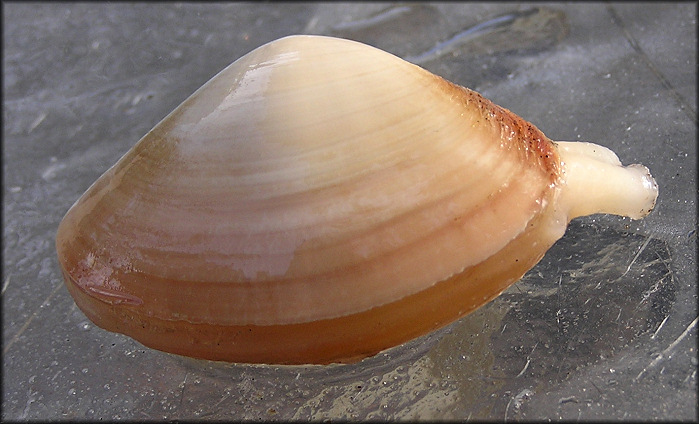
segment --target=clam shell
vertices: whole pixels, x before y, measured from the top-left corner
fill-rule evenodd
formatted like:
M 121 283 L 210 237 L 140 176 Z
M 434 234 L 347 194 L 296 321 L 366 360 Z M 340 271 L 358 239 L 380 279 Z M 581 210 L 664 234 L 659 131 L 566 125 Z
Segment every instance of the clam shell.
M 589 149 L 557 145 L 529 123 L 470 90 L 451 83 L 386 52 L 352 41 L 320 36 L 293 36 L 271 42 L 245 55 L 215 76 L 159 123 L 87 190 L 68 212 L 58 228 L 56 247 L 68 290 L 84 313 L 100 327 L 130 335 L 144 344 L 168 352 L 216 360 L 265 363 L 321 363 L 354 361 L 442 326 L 486 303 L 522 276 L 564 232 L 579 192 L 565 193 L 569 182 L 585 181 L 591 171 L 568 167 L 562 158 L 589 158 Z M 589 159 L 625 172 L 612 152 Z M 645 168 L 636 170 L 634 177 L 653 189 L 654 183 Z M 647 200 L 634 207 L 640 217 L 649 211 L 655 198 Z

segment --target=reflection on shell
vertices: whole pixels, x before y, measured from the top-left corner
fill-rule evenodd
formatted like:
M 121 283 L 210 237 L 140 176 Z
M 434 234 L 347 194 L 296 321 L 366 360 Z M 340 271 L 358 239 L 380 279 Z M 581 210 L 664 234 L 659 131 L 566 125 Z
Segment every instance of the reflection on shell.
M 449 323 L 490 300 L 522 276 L 564 232 L 570 218 L 601 211 L 639 218 L 651 210 L 658 190 L 645 167 L 621 167 L 615 155 L 603 147 L 587 143 L 553 143 L 534 126 L 480 96 L 383 51 L 349 40 L 315 36 L 291 36 L 266 44 L 239 59 L 210 80 L 157 125 L 89 188 L 68 212 L 57 230 L 57 251 L 68 289 L 83 312 L 100 327 L 123 333 L 157 349 L 206 359 L 266 363 L 326 363 L 358 360 Z M 588 192 L 598 186 L 603 188 L 592 197 Z

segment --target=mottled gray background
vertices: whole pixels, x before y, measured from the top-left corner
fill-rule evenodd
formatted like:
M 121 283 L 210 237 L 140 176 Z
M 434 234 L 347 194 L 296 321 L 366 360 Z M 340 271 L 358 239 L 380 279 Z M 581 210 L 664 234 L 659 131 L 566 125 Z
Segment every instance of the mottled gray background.
M 696 3 L 533 4 L 503 3 L 198 4 L 176 3 L 141 4 L 3 3 L 3 348 L 2 419 L 333 419 L 697 419 L 696 164 Z M 247 366 L 195 360 L 151 350 L 126 337 L 95 328 L 75 306 L 61 280 L 54 249 L 55 230 L 65 212 L 87 187 L 155 124 L 209 78 L 243 54 L 278 37 L 299 33 L 334 35 L 364 41 L 415 62 L 455 82 L 470 87 L 536 124 L 552 139 L 594 141 L 614 149 L 624 163 L 647 164 L 660 185 L 660 196 L 655 211 L 642 221 L 600 215 L 576 220 L 543 261 L 497 300 L 444 329 L 353 365 L 318 367 Z

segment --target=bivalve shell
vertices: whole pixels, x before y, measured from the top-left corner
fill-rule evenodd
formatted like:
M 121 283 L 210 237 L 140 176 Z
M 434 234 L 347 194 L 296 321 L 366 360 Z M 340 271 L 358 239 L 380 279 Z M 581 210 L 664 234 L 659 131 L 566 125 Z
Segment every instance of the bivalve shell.
M 70 209 L 58 229 L 56 245 L 67 288 L 82 311 L 100 327 L 131 336 L 146 345 L 169 352 L 208 359 L 240 362 L 300 364 L 355 361 L 447 324 L 494 298 L 531 268 L 563 233 L 570 218 L 599 211 L 640 218 L 652 209 L 658 189 L 646 169 L 638 165 L 624 168 L 610 150 L 590 143 L 554 143 L 531 124 L 468 89 L 458 86 L 388 53 L 357 42 L 321 36 L 291 36 L 261 46 L 224 69 L 169 114 L 90 187 Z

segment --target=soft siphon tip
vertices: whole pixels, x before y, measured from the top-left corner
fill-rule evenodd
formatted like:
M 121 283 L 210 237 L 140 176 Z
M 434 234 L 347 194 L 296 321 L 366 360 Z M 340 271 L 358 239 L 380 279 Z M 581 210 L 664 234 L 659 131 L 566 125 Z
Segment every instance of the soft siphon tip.
M 616 155 L 605 147 L 591 143 L 569 142 L 556 142 L 561 160 L 563 182 L 559 208 L 567 211 L 568 219 L 599 213 L 609 213 L 639 219 L 649 214 L 655 204 L 658 194 L 658 185 L 645 166 L 637 164 L 623 166 Z

